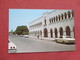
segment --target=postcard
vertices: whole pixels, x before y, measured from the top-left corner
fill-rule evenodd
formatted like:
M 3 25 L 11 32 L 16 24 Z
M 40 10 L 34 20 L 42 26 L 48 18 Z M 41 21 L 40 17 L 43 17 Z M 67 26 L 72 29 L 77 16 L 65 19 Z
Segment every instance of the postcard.
M 52 9 L 9 9 L 9 33 L 8 37 L 9 35 L 8 42 L 8 53 L 25 53 L 40 52 L 54 52 L 69 51 L 75 51 L 75 36 L 74 21 L 74 11 L 72 10 L 66 10 L 62 9 L 64 10 L 60 9 L 62 10 Z

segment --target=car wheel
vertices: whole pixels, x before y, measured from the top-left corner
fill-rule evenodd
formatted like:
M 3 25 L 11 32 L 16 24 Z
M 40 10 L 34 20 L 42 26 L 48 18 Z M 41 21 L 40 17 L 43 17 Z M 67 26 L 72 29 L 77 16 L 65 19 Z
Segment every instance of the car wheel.
M 57 39 L 56 42 L 58 43 Z
M 65 41 L 63 41 L 63 44 L 65 44 Z

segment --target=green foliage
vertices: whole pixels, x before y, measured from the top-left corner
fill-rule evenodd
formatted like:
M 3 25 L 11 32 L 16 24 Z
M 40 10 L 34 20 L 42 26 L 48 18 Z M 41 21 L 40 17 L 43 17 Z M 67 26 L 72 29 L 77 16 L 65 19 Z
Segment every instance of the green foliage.
M 15 33 L 19 35 L 23 35 L 27 34 L 28 35 L 29 34 L 29 30 L 28 30 L 27 26 L 18 26 L 15 31 Z
M 16 34 L 16 32 L 13 32 L 13 34 Z

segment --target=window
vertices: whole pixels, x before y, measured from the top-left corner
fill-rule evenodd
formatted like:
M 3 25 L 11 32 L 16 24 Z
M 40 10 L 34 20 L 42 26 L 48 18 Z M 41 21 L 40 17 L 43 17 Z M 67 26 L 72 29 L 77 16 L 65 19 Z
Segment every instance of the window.
M 56 15 L 56 21 L 58 21 L 58 17 Z
M 48 31 L 46 27 L 44 30 L 44 37 L 48 37 Z
M 64 14 L 66 20 L 67 16 L 66 11 Z
M 55 16 L 54 18 L 54 23 L 55 21 Z
M 56 39 L 58 36 L 57 32 L 57 28 L 54 29 L 55 37 Z
M 50 31 L 51 37 L 53 37 L 53 32 L 51 28 Z
M 71 17 L 70 12 L 69 10 L 68 12 L 68 18 L 70 18 Z
M 59 30 L 60 30 L 60 37 L 63 36 L 63 28 L 61 26 Z
M 61 14 L 61 17 L 63 21 L 63 14 Z
M 70 36 L 71 35 L 70 31 L 70 27 L 68 26 L 66 26 L 66 36 Z
M 49 20 L 51 24 L 51 19 L 49 19 Z
M 72 9 L 72 17 L 74 17 L 74 11 Z
M 53 23 L 53 19 L 52 17 L 52 21 Z
M 59 22 L 60 20 L 60 14 L 59 16 Z
M 46 26 L 46 19 L 44 21 Z

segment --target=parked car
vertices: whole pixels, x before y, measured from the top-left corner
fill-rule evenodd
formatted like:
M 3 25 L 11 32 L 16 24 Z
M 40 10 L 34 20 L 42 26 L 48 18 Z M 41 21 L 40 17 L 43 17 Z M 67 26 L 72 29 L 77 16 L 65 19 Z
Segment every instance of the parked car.
M 17 48 L 15 44 L 9 40 L 8 41 L 8 53 L 16 53 L 17 52 Z
M 70 37 L 71 36 L 64 36 L 57 38 L 54 40 L 58 43 L 75 43 L 75 39 Z
M 23 37 L 23 35 L 20 35 L 20 37 Z
M 14 35 L 17 36 L 17 34 Z
M 29 35 L 24 35 L 25 38 L 29 38 Z

